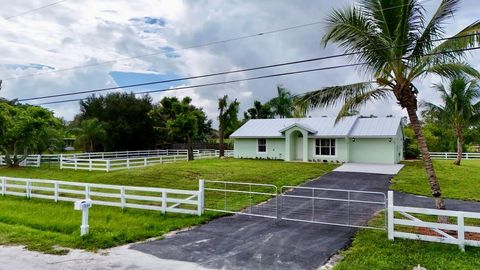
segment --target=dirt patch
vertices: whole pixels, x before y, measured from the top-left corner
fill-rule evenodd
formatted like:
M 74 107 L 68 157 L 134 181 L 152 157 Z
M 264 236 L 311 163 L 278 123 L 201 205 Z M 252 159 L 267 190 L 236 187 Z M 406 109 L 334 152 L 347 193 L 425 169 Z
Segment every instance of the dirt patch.
M 432 230 L 432 229 L 420 227 L 421 228 L 417 228 L 417 233 L 423 235 L 432 236 L 443 237 L 442 235 Z M 480 233 L 476 233 L 466 232 L 465 235 L 465 239 L 467 240 L 471 240 L 480 241 Z M 457 231 L 445 230 L 441 230 L 444 232 L 456 238 L 458 237 L 458 235 Z

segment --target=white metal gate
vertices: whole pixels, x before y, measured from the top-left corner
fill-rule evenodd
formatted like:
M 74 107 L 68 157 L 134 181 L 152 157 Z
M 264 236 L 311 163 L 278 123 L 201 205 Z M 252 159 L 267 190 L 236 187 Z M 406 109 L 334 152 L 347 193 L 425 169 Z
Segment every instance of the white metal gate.
M 283 186 L 281 190 L 282 191 L 280 209 L 281 209 L 279 219 L 284 220 L 340 226 L 363 228 L 382 229 L 386 229 L 386 219 L 383 225 L 379 226 L 372 226 L 368 225 L 368 221 L 379 211 L 384 211 L 387 207 L 387 202 L 386 195 L 381 192 L 321 188 L 300 186 Z
M 267 184 L 248 183 L 242 182 L 233 182 L 204 180 L 204 196 L 205 200 L 204 205 L 204 210 L 227 213 L 231 213 L 269 218 L 278 218 L 278 202 L 279 198 L 276 186 Z

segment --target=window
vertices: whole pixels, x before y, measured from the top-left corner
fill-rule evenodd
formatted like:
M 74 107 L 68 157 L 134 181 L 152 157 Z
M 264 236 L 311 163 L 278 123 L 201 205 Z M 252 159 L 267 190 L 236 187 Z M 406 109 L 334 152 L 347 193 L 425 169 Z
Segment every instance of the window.
M 336 152 L 335 145 L 335 139 L 316 139 L 315 144 L 315 155 L 320 156 L 335 156 Z
M 257 144 L 257 149 L 259 153 L 266 153 L 266 147 L 267 149 L 266 140 L 265 138 L 261 138 L 263 139 L 258 139 Z

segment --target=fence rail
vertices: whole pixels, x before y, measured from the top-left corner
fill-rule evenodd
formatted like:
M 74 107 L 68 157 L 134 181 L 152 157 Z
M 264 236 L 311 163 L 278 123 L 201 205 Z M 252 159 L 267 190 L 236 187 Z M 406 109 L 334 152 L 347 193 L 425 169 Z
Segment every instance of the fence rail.
M 29 155 L 22 161 L 21 161 L 19 165 L 21 166 L 32 167 L 40 167 L 41 161 L 41 156 L 39 155 Z M 1 156 L 0 157 L 0 166 L 4 166 L 6 165 L 5 156 L 3 155 Z
M 388 237 L 391 241 L 395 238 L 401 238 L 441 243 L 453 244 L 458 245 L 461 250 L 465 250 L 465 245 L 475 246 L 480 247 L 480 242 L 477 237 L 469 239 L 469 234 L 473 233 L 478 235 L 480 232 L 480 226 L 471 226 L 465 225 L 466 219 L 472 219 L 478 222 L 480 219 L 480 213 L 422 208 L 398 206 L 394 206 L 394 202 L 393 191 L 388 191 Z M 440 216 L 451 218 L 450 223 L 439 223 L 430 220 L 428 221 L 422 220 L 418 217 L 414 216 L 414 214 L 426 215 L 436 217 Z M 423 228 L 431 232 L 427 234 L 423 233 L 415 233 L 410 229 Z M 395 225 L 402 226 L 411 230 L 396 230 Z M 400 216 L 404 218 L 396 218 L 396 214 Z
M 116 207 L 127 208 L 133 208 L 177 213 L 201 215 L 203 203 L 203 189 L 201 183 L 198 191 L 147 187 L 112 185 L 38 179 L 31 179 L 7 177 L 0 177 L 0 188 L 2 196 L 7 195 L 20 196 L 28 198 L 39 198 L 52 200 L 56 202 L 61 201 L 75 201 L 83 199 L 91 199 L 93 204 Z
M 430 152 L 430 155 L 432 159 L 440 159 L 453 160 L 457 158 L 457 153 L 455 152 Z M 462 158 L 465 159 L 480 159 L 480 153 L 475 153 L 471 152 L 473 153 L 462 153 Z

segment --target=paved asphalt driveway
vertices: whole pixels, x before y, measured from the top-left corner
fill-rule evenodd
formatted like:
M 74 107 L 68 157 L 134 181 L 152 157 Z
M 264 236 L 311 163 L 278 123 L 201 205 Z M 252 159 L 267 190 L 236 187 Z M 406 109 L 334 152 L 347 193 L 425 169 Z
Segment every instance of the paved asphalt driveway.
M 223 269 L 314 269 L 322 265 L 334 254 L 339 250 L 348 246 L 356 230 L 352 228 L 336 226 L 313 224 L 291 221 L 278 221 L 271 219 L 237 215 L 217 219 L 209 223 L 164 239 L 133 245 L 131 248 L 165 259 L 192 262 L 206 268 Z M 346 172 L 331 172 L 318 179 L 308 182 L 304 186 L 338 189 L 360 190 L 386 192 L 389 185 L 390 175 Z M 326 212 L 333 213 L 340 212 L 344 210 L 342 205 L 323 205 L 325 215 L 316 214 L 320 216 L 336 217 Z M 373 209 L 363 209 L 363 218 L 370 218 L 375 213 Z M 295 209 L 287 213 L 295 213 Z

